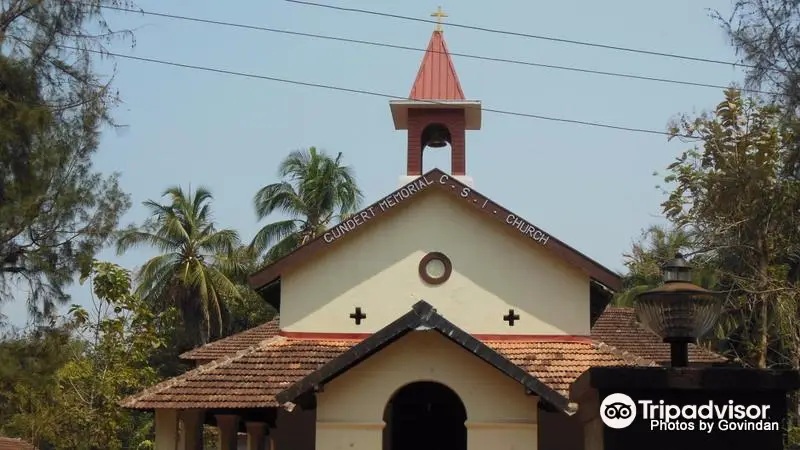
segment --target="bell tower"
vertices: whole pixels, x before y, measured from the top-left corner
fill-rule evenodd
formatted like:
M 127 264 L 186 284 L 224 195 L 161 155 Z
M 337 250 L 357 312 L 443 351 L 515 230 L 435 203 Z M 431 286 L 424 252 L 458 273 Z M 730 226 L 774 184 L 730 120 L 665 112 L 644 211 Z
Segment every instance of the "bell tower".
M 451 149 L 451 172 L 454 177 L 468 186 L 473 186 L 473 179 L 466 174 L 466 156 L 465 139 L 467 130 L 479 130 L 481 126 L 481 102 L 466 100 L 443 36 L 441 21 L 446 16 L 440 7 L 432 16 L 437 18 L 438 22 L 430 40 L 408 100 L 394 100 L 389 102 L 396 130 L 407 130 L 407 167 L 406 174 L 400 178 L 401 186 L 422 175 L 424 153 L 425 149 L 435 149 L 444 147 L 449 144 Z

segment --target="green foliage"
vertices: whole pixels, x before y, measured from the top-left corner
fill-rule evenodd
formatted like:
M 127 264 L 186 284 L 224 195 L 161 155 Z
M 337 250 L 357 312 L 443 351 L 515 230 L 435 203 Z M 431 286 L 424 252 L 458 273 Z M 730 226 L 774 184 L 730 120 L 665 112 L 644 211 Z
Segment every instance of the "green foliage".
M 70 359 L 72 354 L 71 347 L 77 345 L 71 339 L 69 330 L 62 327 L 46 328 L 42 327 L 23 333 L 15 333 L 4 338 L 0 343 L 0 435 L 23 437 L 30 442 L 39 443 L 43 435 L 54 426 L 60 412 L 58 401 L 58 373 Z
M 276 314 L 275 310 L 265 302 L 263 298 L 248 286 L 248 276 L 258 270 L 259 266 L 258 256 L 249 246 L 241 245 L 228 255 L 219 255 L 215 260 L 216 267 L 237 285 L 240 296 L 229 298 L 226 304 L 229 324 L 229 330 L 231 334 L 243 331 L 266 322 Z
M 0 14 L 0 163 L 0 175 L 0 302 L 13 298 L 9 287 L 18 280 L 29 284 L 28 307 L 34 318 L 41 319 L 53 315 L 55 306 L 69 301 L 64 288 L 71 284 L 76 274 L 87 269 L 92 259 L 116 227 L 120 216 L 129 206 L 129 198 L 120 190 L 116 175 L 106 177 L 94 171 L 91 160 L 97 149 L 101 125 L 111 123 L 109 112 L 116 101 L 116 94 L 94 72 L 90 50 L 98 50 L 103 41 L 120 36 L 105 24 L 99 7 L 107 1 L 69 2 L 54 0 L 9 0 L 2 3 Z
M 150 355 L 164 343 L 155 329 L 160 317 L 154 315 L 139 298 L 130 292 L 131 285 L 130 274 L 125 270 L 108 262 L 93 262 L 91 271 L 84 275 L 82 282 L 91 280 L 94 302 L 91 312 L 80 306 L 73 306 L 66 321 L 56 328 L 41 328 L 25 335 L 8 338 L 0 343 L 0 433 L 21 437 L 44 448 L 59 450 L 96 450 L 132 448 L 145 448 L 153 430 L 152 417 L 121 408 L 118 404 L 121 399 L 153 384 L 157 379 L 156 370 L 149 365 Z
M 61 448 L 106 449 L 121 449 L 133 443 L 144 441 L 150 432 L 150 419 L 118 406 L 120 400 L 154 383 L 157 379 L 155 369 L 148 364 L 151 353 L 163 344 L 156 330 L 156 317 L 139 297 L 131 293 L 130 273 L 118 266 L 107 262 L 94 262 L 91 273 L 82 278 L 82 282 L 91 279 L 95 310 L 90 313 L 78 305 L 72 308 L 75 330 L 84 337 L 82 351 L 60 369 L 58 375 L 60 388 L 58 402 L 63 413 L 56 425 L 57 434 L 48 437 L 51 442 L 57 442 Z
M 272 262 L 319 236 L 330 225 L 332 220 L 341 218 L 357 210 L 362 200 L 362 194 L 357 186 L 352 168 L 342 165 L 342 153 L 333 158 L 313 147 L 306 150 L 293 151 L 282 162 L 279 168 L 279 175 L 283 180 L 263 187 L 257 193 L 254 199 L 254 205 L 259 221 L 276 212 L 286 214 L 290 218 L 265 225 L 257 233 L 250 246 L 257 254 L 264 255 L 265 262 Z
M 225 304 L 227 299 L 241 299 L 240 288 L 225 272 L 242 272 L 246 263 L 238 261 L 235 251 L 240 245 L 237 231 L 229 229 L 218 229 L 212 217 L 211 206 L 212 194 L 202 187 L 191 193 L 186 193 L 179 187 L 172 187 L 163 192 L 170 200 L 164 205 L 151 200 L 143 202 L 152 215 L 142 227 L 134 227 L 121 232 L 117 244 L 117 249 L 120 254 L 130 248 L 141 245 L 149 245 L 162 253 L 146 262 L 137 275 L 138 286 L 136 291 L 151 308 L 162 311 L 174 306 L 180 312 L 183 324 L 193 345 L 205 343 L 211 337 L 224 335 L 227 325 L 224 319 L 227 313 Z
M 800 232 L 796 225 L 800 216 L 800 182 L 785 171 L 786 157 L 796 138 L 792 128 L 785 125 L 781 108 L 749 99 L 743 99 L 738 91 L 732 89 L 725 92 L 725 100 L 720 103 L 712 115 L 690 119 L 683 116 L 672 130 L 698 138 L 701 145 L 685 151 L 668 168 L 669 175 L 664 180 L 673 187 L 662 207 L 667 218 L 678 227 L 690 230 L 696 238 L 695 248 L 720 268 L 718 288 L 730 292 L 727 313 L 738 318 L 737 352 L 745 354 L 746 360 L 759 367 L 787 363 L 769 360 L 769 351 L 781 328 L 797 330 L 796 314 L 778 314 L 784 308 L 798 312 L 798 293 L 789 274 L 797 271 L 797 260 L 794 252 L 800 242 Z
M 636 296 L 640 293 L 658 286 L 662 283 L 662 266 L 674 258 L 676 253 L 680 252 L 685 258 L 689 259 L 693 267 L 694 282 L 704 287 L 713 287 L 716 281 L 716 270 L 712 262 L 707 260 L 703 255 L 693 256 L 696 246 L 696 239 L 689 230 L 667 226 L 658 226 L 654 225 L 645 230 L 639 240 L 633 243 L 631 250 L 623 255 L 625 267 L 629 270 L 623 277 L 624 290 L 615 294 L 613 301 L 616 306 L 633 306 Z

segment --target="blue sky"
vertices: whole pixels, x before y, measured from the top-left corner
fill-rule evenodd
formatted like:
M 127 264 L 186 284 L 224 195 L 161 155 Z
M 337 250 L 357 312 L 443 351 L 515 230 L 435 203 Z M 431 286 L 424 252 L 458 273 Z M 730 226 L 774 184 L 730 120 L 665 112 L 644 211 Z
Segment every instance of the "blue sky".
M 238 229 L 248 241 L 258 228 L 251 199 L 259 187 L 275 181 L 278 162 L 292 149 L 313 146 L 344 154 L 346 162 L 353 166 L 368 203 L 395 189 L 405 166 L 405 132 L 394 131 L 387 99 L 310 88 L 119 59 L 115 83 L 125 102 L 116 112 L 116 119 L 129 127 L 106 132 L 95 164 L 100 171 L 122 173 L 122 185 L 135 203 L 123 222 L 139 222 L 145 218 L 141 201 L 159 198 L 168 185 L 207 186 L 215 194 L 214 208 L 219 225 Z M 687 145 L 658 136 L 484 113 L 483 129 L 467 135 L 467 171 L 475 180 L 476 189 L 613 270 L 623 270 L 622 255 L 644 227 L 660 221 L 661 195 L 652 172 L 662 170 Z M 406 96 L 410 90 L 423 53 L 366 46 L 109 11 L 108 19 L 115 28 L 137 28 L 135 48 L 120 42 L 109 49 L 124 54 Z M 562 0 L 558 2 L 510 0 L 495 8 L 489 2 L 321 0 L 336 5 L 425 18 L 440 5 L 456 23 L 724 60 L 736 59 L 719 26 L 710 18 L 708 8 L 730 9 L 730 1 L 678 0 L 667 2 Z M 693 113 L 713 108 L 722 98 L 721 90 L 567 72 L 453 57 L 467 99 L 483 101 L 483 107 L 665 131 L 667 122 L 678 113 Z M 303 6 L 278 0 L 225 2 L 196 0 L 190 2 L 142 0 L 138 4 L 143 10 L 425 48 L 434 25 Z M 731 67 L 542 41 L 444 26 L 450 52 L 454 52 L 724 85 L 742 80 L 742 73 Z M 133 269 L 153 254 L 144 248 L 119 257 L 109 250 L 100 256 Z M 2 308 L 13 324 L 22 325 L 26 319 L 24 304 L 18 301 Z M 449 171 L 449 155 L 435 152 L 425 159 L 424 170 L 438 167 Z M 86 303 L 89 293 L 85 287 L 73 288 L 74 302 Z

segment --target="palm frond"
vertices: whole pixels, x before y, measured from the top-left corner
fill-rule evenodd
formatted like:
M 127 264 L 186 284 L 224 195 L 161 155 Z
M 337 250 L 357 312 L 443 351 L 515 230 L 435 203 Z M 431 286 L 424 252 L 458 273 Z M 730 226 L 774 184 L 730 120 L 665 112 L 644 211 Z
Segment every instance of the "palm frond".
M 299 247 L 302 238 L 298 233 L 294 233 L 287 236 L 269 249 L 265 256 L 265 263 L 272 263 L 287 255 Z
M 300 227 L 297 220 L 285 220 L 281 221 L 275 222 L 266 225 L 259 230 L 250 244 L 250 248 L 256 253 L 261 254 L 272 245 L 284 240 L 287 237 L 299 233 Z
M 274 212 L 279 211 L 285 212 L 293 216 L 307 212 L 307 207 L 301 198 L 290 183 L 284 181 L 265 186 L 258 191 L 254 198 L 254 205 L 258 220 L 262 219 Z

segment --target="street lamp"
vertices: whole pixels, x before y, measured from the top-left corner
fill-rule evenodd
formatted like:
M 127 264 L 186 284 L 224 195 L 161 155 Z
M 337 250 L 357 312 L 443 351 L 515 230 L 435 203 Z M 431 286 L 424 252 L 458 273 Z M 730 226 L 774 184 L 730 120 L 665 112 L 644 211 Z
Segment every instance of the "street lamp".
M 647 327 L 663 338 L 664 342 L 669 343 L 671 348 L 671 366 L 676 367 L 684 367 L 688 365 L 688 343 L 694 343 L 714 327 L 722 310 L 720 293 L 707 290 L 691 282 L 691 267 L 679 252 L 674 259 L 662 267 L 663 286 L 638 294 L 635 305 L 639 320 Z

